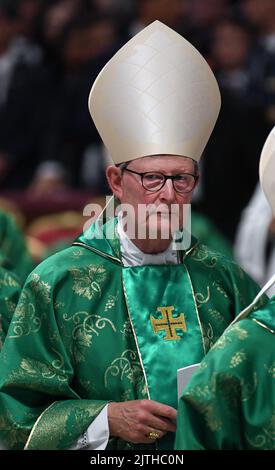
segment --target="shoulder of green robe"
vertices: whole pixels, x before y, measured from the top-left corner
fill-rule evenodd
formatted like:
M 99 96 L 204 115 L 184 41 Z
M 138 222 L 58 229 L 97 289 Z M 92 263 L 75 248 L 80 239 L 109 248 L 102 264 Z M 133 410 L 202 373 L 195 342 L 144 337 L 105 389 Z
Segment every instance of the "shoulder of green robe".
M 197 238 L 192 237 L 192 243 L 189 250 L 187 250 L 187 254 L 190 253 L 190 257 L 195 260 L 198 261 L 213 260 L 214 258 L 217 262 L 221 263 L 230 264 L 236 265 L 235 261 L 230 257 L 202 243 L 198 240 L 195 239 Z
M 119 268 L 118 263 L 113 262 L 112 257 L 104 256 L 104 252 L 99 252 L 87 249 L 85 246 L 73 245 L 49 257 L 38 265 L 28 276 L 26 285 L 36 279 L 40 279 L 52 285 L 68 277 L 69 273 L 73 270 L 76 269 L 80 271 L 88 268 L 92 266 L 102 266 L 111 271 Z
M 234 271 L 239 273 L 239 275 L 247 275 L 242 269 L 233 259 L 218 251 L 214 250 L 203 244 L 198 241 L 194 244 L 193 244 L 189 250 L 186 251 L 187 255 L 185 259 L 187 263 L 191 263 L 196 262 L 207 268 L 219 268 L 225 270 Z
M 271 347 L 272 341 L 272 335 L 262 329 L 251 318 L 247 318 L 236 323 L 225 332 L 212 347 L 201 363 L 198 369 L 188 384 L 185 390 L 188 394 L 194 393 L 196 389 L 200 392 L 208 383 L 209 386 L 218 380 L 227 380 L 237 376 L 242 377 L 244 373 L 253 372 L 255 364 L 265 364 L 265 369 L 272 368 L 274 375 L 274 360 Z M 265 348 L 262 347 L 265 343 Z
M 73 244 L 75 246 L 81 246 L 87 249 L 96 253 L 100 253 L 101 255 L 110 259 L 111 260 L 121 264 L 120 244 L 119 239 L 117 232 L 117 218 L 114 218 L 103 224 L 101 221 L 98 221 L 93 224 L 81 235 L 77 238 Z
M 261 305 L 259 305 L 259 301 L 256 305 L 257 309 L 251 312 L 248 318 L 259 324 L 257 325 L 266 329 L 274 335 L 275 333 L 275 295 L 271 299 L 265 298 L 264 300 L 260 299 L 261 301 Z
M 213 287 L 228 298 L 234 299 L 235 307 L 234 315 L 236 315 L 254 300 L 260 289 L 256 282 L 232 259 L 198 242 L 185 258 L 185 264 L 195 288 L 199 290 L 201 285 L 206 285 L 210 288 Z

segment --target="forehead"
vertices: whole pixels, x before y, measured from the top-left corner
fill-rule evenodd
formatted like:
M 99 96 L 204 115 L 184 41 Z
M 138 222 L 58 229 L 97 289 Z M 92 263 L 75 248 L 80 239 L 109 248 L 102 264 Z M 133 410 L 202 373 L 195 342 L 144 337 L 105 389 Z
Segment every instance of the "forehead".
M 133 161 L 129 163 L 130 168 L 134 169 L 138 171 L 155 171 L 166 172 L 175 171 L 179 172 L 182 171 L 186 172 L 194 170 L 195 162 L 191 158 L 187 157 L 178 156 L 172 155 L 155 155 L 157 156 L 144 157 Z

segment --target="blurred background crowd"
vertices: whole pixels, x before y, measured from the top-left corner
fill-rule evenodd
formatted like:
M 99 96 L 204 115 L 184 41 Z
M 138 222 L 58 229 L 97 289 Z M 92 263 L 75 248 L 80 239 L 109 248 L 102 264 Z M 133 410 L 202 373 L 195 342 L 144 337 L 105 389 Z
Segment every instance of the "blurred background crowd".
M 0 206 L 4 215 L 0 229 L 0 237 L 7 242 L 16 264 L 25 252 L 17 240 L 15 247 L 10 230 L 10 213 L 26 237 L 31 263 L 36 263 L 70 241 L 83 229 L 83 208 L 86 203 L 101 201 L 108 192 L 104 171 L 108 158 L 88 112 L 87 101 L 92 83 L 103 66 L 124 43 L 157 18 L 184 36 L 202 53 L 212 68 L 219 83 L 222 96 L 222 109 L 216 126 L 202 158 L 202 176 L 195 195 L 192 220 L 194 233 L 209 245 L 237 259 L 260 284 L 264 282 L 268 270 L 275 268 L 274 239 L 275 228 L 267 204 L 258 187 L 258 166 L 261 149 L 270 130 L 275 124 L 275 0 L 0 0 Z

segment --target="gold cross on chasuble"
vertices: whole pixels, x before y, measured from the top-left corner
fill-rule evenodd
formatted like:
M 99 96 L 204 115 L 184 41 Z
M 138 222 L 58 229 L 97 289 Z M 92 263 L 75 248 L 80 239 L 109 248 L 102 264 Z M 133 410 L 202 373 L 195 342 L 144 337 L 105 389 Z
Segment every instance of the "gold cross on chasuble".
M 177 317 L 172 317 L 172 311 L 174 310 L 174 306 L 167 306 L 165 307 L 158 307 L 157 310 L 162 313 L 162 318 L 158 319 L 155 318 L 151 315 L 150 319 L 154 333 L 157 334 L 160 330 L 165 330 L 165 335 L 164 340 L 180 340 L 182 336 L 178 336 L 175 329 L 180 329 L 187 332 L 187 329 L 184 314 L 182 313 Z

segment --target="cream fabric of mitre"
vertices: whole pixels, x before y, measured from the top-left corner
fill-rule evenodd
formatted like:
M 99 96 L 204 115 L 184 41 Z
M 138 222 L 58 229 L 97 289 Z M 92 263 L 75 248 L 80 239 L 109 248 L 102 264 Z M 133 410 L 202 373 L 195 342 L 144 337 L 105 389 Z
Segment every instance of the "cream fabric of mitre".
M 261 155 L 259 168 L 260 180 L 261 185 L 263 190 L 270 205 L 272 212 L 275 218 L 275 125 L 267 138 L 262 151 Z
M 220 108 L 220 92 L 215 78 L 205 59 L 190 43 L 177 33 L 159 21 L 155 21 L 135 36 L 119 50 L 100 72 L 91 90 L 89 98 L 89 110 L 103 141 L 116 164 L 149 155 L 177 155 L 186 156 L 198 161 L 213 130 Z

